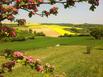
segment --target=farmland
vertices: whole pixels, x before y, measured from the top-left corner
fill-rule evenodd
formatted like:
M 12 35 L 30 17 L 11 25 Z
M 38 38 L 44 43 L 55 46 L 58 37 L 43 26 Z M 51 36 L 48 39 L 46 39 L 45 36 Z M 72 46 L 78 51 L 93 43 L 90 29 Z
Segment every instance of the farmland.
M 68 27 L 64 25 L 65 26 L 53 25 L 49 25 L 35 24 L 27 24 L 27 26 L 25 27 L 19 27 L 19 29 L 23 29 L 21 30 L 28 29 L 26 30 L 30 29 L 37 32 L 43 32 L 46 36 L 53 37 L 58 37 L 58 36 L 66 34 L 71 35 L 75 35 L 76 33 L 69 31 L 63 30 L 66 28 L 71 28 L 73 27 Z M 78 29 L 80 28 L 75 28 Z M 18 27 L 17 26 L 17 28 L 18 28 Z
M 93 38 L 93 37 L 89 35 L 83 36 L 78 36 L 76 35 L 77 33 L 70 30 L 72 27 L 73 26 L 69 26 L 51 25 L 42 25 L 38 24 L 32 25 L 34 24 L 30 24 L 26 26 L 19 26 L 21 27 L 16 26 L 12 26 L 19 32 L 19 30 L 32 30 L 34 32 L 33 30 L 41 31 L 44 31 L 44 33 L 48 33 L 48 35 L 44 36 L 35 36 L 35 38 L 34 39 L 30 39 L 21 41 L 9 41 L 5 42 L 1 40 L 0 43 L 0 54 L 2 55 L 2 51 L 7 48 L 8 49 L 17 50 L 21 51 L 26 55 L 30 55 L 34 57 L 34 58 L 38 58 L 42 60 L 44 64 L 45 63 L 49 63 L 55 65 L 55 74 L 57 74 L 61 75 L 61 77 L 65 76 L 66 77 L 103 77 L 103 40 L 97 40 Z M 39 73 L 35 71 L 30 69 L 30 67 L 28 67 L 22 66 L 18 64 L 14 67 L 13 72 L 7 72 L 3 75 L 6 77 L 42 77 L 42 74 Z M 86 51 L 88 46 L 92 47 L 92 49 L 89 54 L 85 54 Z M 3 56 L 0 56 L 0 64 L 3 62 L 5 62 L 5 58 Z M 66 34 L 64 33 L 69 34 L 74 36 L 58 37 L 58 36 L 62 35 Z M 20 36 L 26 36 L 26 37 L 31 34 L 27 33 L 29 34 L 25 34 L 25 32 L 22 32 Z M 82 27 L 73 27 L 73 30 L 75 28 L 79 30 L 81 30 L 84 28 Z M 54 38 L 54 34 L 56 34 L 55 36 Z M 50 33 L 47 32 L 50 31 Z M 67 29 L 69 30 L 64 30 Z M 49 34 L 50 36 L 48 36 Z M 50 34 L 51 32 L 51 35 Z

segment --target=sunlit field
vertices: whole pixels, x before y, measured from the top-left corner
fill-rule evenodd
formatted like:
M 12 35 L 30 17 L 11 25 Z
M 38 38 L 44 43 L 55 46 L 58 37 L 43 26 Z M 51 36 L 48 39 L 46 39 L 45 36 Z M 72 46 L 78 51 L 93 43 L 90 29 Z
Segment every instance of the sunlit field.
M 6 61 L 4 57 L 5 56 L 2 56 L 4 48 L 5 49 L 10 49 L 16 51 L 21 51 L 27 56 L 31 56 L 34 58 L 39 58 L 44 63 L 42 64 L 49 63 L 55 66 L 55 70 L 54 75 L 60 75 L 56 77 L 103 77 L 103 40 L 95 39 L 92 36 L 88 35 L 78 35 L 78 30 L 82 30 L 82 29 L 86 31 L 82 31 L 80 32 L 83 33 L 83 32 L 88 34 L 90 33 L 84 29 L 88 29 L 89 28 L 82 27 L 78 27 L 61 25 L 57 25 L 31 24 L 27 24 L 24 26 L 18 26 L 14 24 L 11 25 L 14 25 L 10 27 L 16 28 L 15 29 L 18 34 L 16 40 L 12 41 L 7 41 L 10 40 L 7 36 L 6 39 L 7 39 L 6 41 L 0 40 L 0 65 L 4 62 Z M 14 67 L 12 72 L 8 72 L 4 73 L 4 76 L 7 77 L 50 77 L 48 76 L 43 76 L 43 73 L 37 72 L 36 70 L 32 70 L 29 66 L 23 66 L 19 63 Z M 39 36 L 35 35 L 34 37 L 35 30 L 37 32 L 42 32 L 46 35 L 44 36 Z M 64 34 L 73 35 L 71 36 L 62 36 L 61 38 L 61 35 L 66 35 Z M 76 32 L 74 32 L 70 29 L 72 29 Z M 88 48 L 89 46 L 89 50 Z M 21 62 L 22 64 L 22 61 Z
M 86 52 L 86 48 L 85 46 L 81 46 L 76 45 L 72 46 L 68 46 L 50 47 L 40 49 L 32 50 L 34 49 L 29 50 L 25 50 L 25 54 L 28 55 L 30 55 L 36 58 L 40 58 L 44 63 L 49 63 L 55 65 L 55 69 L 57 70 L 54 72 L 60 75 L 66 74 L 64 75 L 67 77 L 103 77 L 103 52 L 102 52 L 103 50 L 101 50 L 94 48 L 91 52 L 91 54 L 84 54 L 85 50 Z M 6 73 L 5 76 L 6 77 L 40 77 L 43 75 L 39 73 L 38 73 L 35 71 L 30 69 L 30 67 L 20 66 L 22 65 L 18 65 L 12 70 L 14 71 L 10 73 Z M 0 58 L 0 62 L 4 61 L 2 57 Z
M 47 25 L 35 24 L 37 25 L 33 24 L 35 25 L 32 24 L 32 26 L 30 25 L 31 26 L 27 26 L 31 29 L 42 29 L 46 28 L 51 29 L 56 32 L 60 35 L 68 34 L 71 35 L 75 35 L 77 33 L 72 33 L 74 32 L 63 30 L 66 28 L 73 28 L 71 27 L 64 26 L 54 25 Z M 79 29 L 78 27 L 77 29 Z

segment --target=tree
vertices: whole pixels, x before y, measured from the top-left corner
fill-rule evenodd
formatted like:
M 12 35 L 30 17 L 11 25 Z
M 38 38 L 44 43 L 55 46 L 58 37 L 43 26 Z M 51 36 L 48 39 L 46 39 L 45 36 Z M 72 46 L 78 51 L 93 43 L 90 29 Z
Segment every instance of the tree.
M 7 19 L 11 21 L 13 21 L 15 17 L 16 14 L 18 14 L 18 10 L 21 9 L 28 11 L 28 16 L 31 17 L 33 16 L 31 15 L 38 15 L 42 17 L 45 16 L 47 17 L 52 14 L 55 15 L 59 14 L 58 13 L 58 7 L 52 7 L 49 11 L 43 10 L 42 10 L 41 14 L 38 13 L 39 9 L 37 8 L 42 4 L 48 4 L 53 5 L 59 3 L 63 4 L 64 6 L 64 8 L 68 8 L 76 5 L 75 4 L 77 1 L 78 3 L 82 2 L 86 2 L 90 4 L 91 6 L 90 5 L 90 10 L 94 11 L 95 8 L 97 8 L 95 7 L 99 5 L 99 0 L 47 0 L 49 1 L 45 0 L 47 1 L 39 0 L 0 0 L 0 22 L 6 19 Z
M 96 39 L 102 39 L 103 37 L 103 27 L 94 27 L 96 28 L 91 28 L 90 31 L 90 35 L 92 36 Z
M 16 22 L 18 23 L 18 27 L 20 25 L 25 25 L 26 24 L 26 20 L 24 19 L 17 19 Z

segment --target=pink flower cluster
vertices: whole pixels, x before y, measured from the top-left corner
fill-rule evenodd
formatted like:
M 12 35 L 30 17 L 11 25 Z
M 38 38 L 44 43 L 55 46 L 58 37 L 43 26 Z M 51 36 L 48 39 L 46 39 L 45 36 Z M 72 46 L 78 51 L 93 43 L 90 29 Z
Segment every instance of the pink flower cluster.
M 45 64 L 45 66 L 43 66 L 40 59 L 35 59 L 31 56 L 25 56 L 22 52 L 18 51 L 15 51 L 13 54 L 13 55 L 14 60 L 18 60 L 18 59 L 20 60 L 24 60 L 25 61 L 25 65 L 30 65 L 28 66 L 33 67 L 36 71 L 41 72 L 53 72 L 54 70 L 54 66 L 53 66 L 48 63 Z
M 37 65 L 36 69 L 35 67 L 36 71 L 41 72 L 45 71 L 44 70 L 44 67 L 41 65 Z
M 34 3 L 37 1 L 34 0 L 27 0 L 28 3 Z M 17 4 L 18 3 L 22 2 L 22 0 L 16 0 Z M 39 2 L 43 2 L 43 0 L 37 0 L 38 3 Z
M 23 53 L 19 51 L 15 51 L 13 54 L 13 57 L 17 59 L 23 59 Z
M 14 37 L 16 36 L 16 32 L 15 29 L 7 26 L 1 26 L 0 29 L 0 36 L 2 33 L 3 37 L 5 34 L 5 36 Z
M 26 62 L 29 63 L 33 63 L 34 61 L 32 56 L 28 56 L 27 58 L 26 56 Z

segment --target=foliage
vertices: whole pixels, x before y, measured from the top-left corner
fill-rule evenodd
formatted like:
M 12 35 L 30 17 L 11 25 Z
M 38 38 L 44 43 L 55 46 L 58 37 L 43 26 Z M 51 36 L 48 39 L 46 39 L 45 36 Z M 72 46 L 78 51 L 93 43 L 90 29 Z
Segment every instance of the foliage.
M 24 19 L 16 19 L 16 23 L 17 21 L 19 27 L 19 25 L 24 26 L 26 25 L 26 20 Z
M 13 38 L 11 37 L 5 37 L 0 40 L 4 42 L 8 42 L 12 41 Z
M 25 40 L 30 39 L 34 39 L 35 38 L 35 34 L 34 34 L 29 30 L 30 31 L 24 30 L 17 30 L 17 37 L 15 38 L 13 39 L 17 39 L 16 38 L 19 39 L 19 38 Z
M 23 55 L 25 54 L 20 51 L 14 51 L 7 49 L 4 50 L 4 55 L 6 59 L 8 59 L 10 60 L 1 64 L 1 73 L 5 73 L 6 69 L 5 71 L 5 67 L 9 73 L 10 72 L 13 70 L 13 66 L 14 68 L 16 64 L 19 63 L 22 65 L 27 66 L 31 66 L 29 67 L 33 70 L 37 70 L 35 71 L 43 73 L 44 77 L 46 73 L 47 75 L 48 73 L 48 77 L 52 77 L 49 75 L 52 75 L 54 72 L 54 68 L 56 68 L 52 65 L 48 63 L 47 63 L 43 65 L 40 59 L 36 59 L 31 56 L 29 56 Z
M 73 35 L 65 33 L 64 35 L 60 35 L 59 37 L 72 37 Z
M 16 32 L 15 29 L 7 26 L 0 26 L 0 39 L 4 38 L 5 37 L 15 37 L 16 36 Z
M 34 35 L 39 36 L 44 36 L 46 35 L 42 32 L 38 32 Z
M 64 30 L 70 31 L 75 33 L 79 36 L 89 36 L 89 29 L 87 28 L 82 27 L 78 26 L 78 27 L 66 28 Z
M 14 36 L 16 37 L 12 37 L 6 36 L 6 38 L 3 34 L 3 38 L 2 36 L 1 41 L 6 41 L 4 42 L 12 41 L 10 42 L 17 41 L 24 41 L 30 39 L 34 39 L 35 37 L 36 36 L 32 33 L 28 31 L 24 30 L 17 30 L 19 29 L 15 30 L 16 35 Z M 5 32 L 4 31 L 4 33 L 5 33 Z
M 103 37 L 103 27 L 94 27 L 96 28 L 91 28 L 90 31 L 90 35 L 92 36 L 96 39 L 102 39 Z
M 95 8 L 97 8 L 95 7 L 99 5 L 99 0 L 68 0 L 64 1 L 64 0 L 63 1 L 51 0 L 47 2 L 42 0 L 1 0 L 0 3 L 0 21 L 2 21 L 6 19 L 9 19 L 7 20 L 13 21 L 15 17 L 15 14 L 16 16 L 18 14 L 18 10 L 21 9 L 25 10 L 29 12 L 28 15 L 30 17 L 32 17 L 32 15 L 36 15 L 35 14 L 43 17 L 44 16 L 48 17 L 49 15 L 54 14 L 52 15 L 57 15 L 58 11 L 58 7 L 53 6 L 49 11 L 43 10 L 42 9 L 42 14 L 38 14 L 39 9 L 37 8 L 40 7 L 41 4 L 48 4 L 53 5 L 57 3 L 60 3 L 64 5 L 64 8 L 68 8 L 72 6 L 75 6 L 75 3 L 78 2 L 84 2 L 82 1 L 89 3 L 87 4 L 91 4 L 90 9 L 90 10 L 94 11 Z
M 25 41 L 27 39 L 25 37 L 21 36 L 20 37 L 18 36 L 13 38 L 12 37 L 11 41 Z

